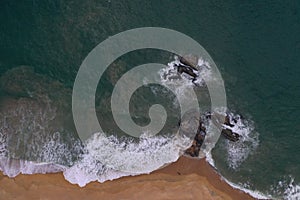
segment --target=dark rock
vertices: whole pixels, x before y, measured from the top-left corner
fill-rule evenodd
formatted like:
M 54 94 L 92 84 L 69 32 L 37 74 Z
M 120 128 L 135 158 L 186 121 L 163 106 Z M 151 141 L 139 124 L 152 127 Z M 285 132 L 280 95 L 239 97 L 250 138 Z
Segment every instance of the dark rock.
M 206 134 L 206 128 L 205 128 L 203 120 L 211 120 L 221 131 L 221 135 L 222 135 L 227 139 L 231 141 L 235 142 L 239 140 L 241 136 L 237 133 L 233 132 L 232 129 L 230 129 L 235 126 L 235 125 L 231 123 L 229 115 L 225 115 L 214 112 L 215 113 L 206 112 L 203 117 L 199 117 L 199 113 L 198 113 L 194 111 L 190 111 L 184 116 L 182 121 L 180 124 L 180 133 L 190 137 L 194 137 L 193 143 L 192 143 L 191 147 L 186 150 L 184 154 L 194 157 L 200 156 L 199 155 L 200 150 L 205 138 Z M 231 128 L 224 128 L 224 125 L 231 127 Z M 197 127 L 197 131 L 195 133 L 195 131 Z M 236 123 L 234 120 L 233 118 L 233 122 Z
M 224 137 L 231 141 L 235 142 L 239 140 L 240 136 L 240 135 L 234 132 L 230 129 L 226 128 L 227 129 L 223 129 L 221 133 Z
M 198 157 L 199 155 L 201 145 L 199 148 L 199 145 L 198 145 L 196 140 L 194 140 L 192 146 L 185 151 L 185 155 L 186 154 L 192 157 Z
M 198 77 L 193 71 L 191 68 L 184 66 L 179 64 L 178 66 L 177 64 L 177 69 L 178 73 L 183 74 L 181 73 L 185 73 L 189 75 L 195 79 Z
M 222 125 L 226 125 L 232 128 L 235 126 L 235 125 L 230 122 L 230 118 L 229 115 L 224 116 L 224 115 L 217 113 L 213 113 L 213 115 L 212 120 L 215 125 L 221 128 L 222 128 L 221 134 L 227 139 L 231 141 L 235 142 L 239 140 L 240 136 L 239 134 L 234 132 L 229 128 L 223 128 Z M 235 121 L 234 121 L 235 123 L 237 122 Z
M 199 121 L 198 124 L 199 124 L 196 135 L 195 134 L 194 140 L 191 147 L 186 150 L 185 153 L 186 154 L 192 157 L 198 157 L 199 155 L 200 150 L 205 138 L 206 134 L 206 129 L 203 124 L 203 123 L 199 117 Z
M 180 62 L 185 65 L 189 66 L 195 70 L 198 71 L 198 67 L 197 69 L 198 64 L 198 60 L 197 56 L 189 55 L 185 55 L 181 57 L 180 58 Z
M 227 115 L 226 114 L 224 124 L 231 127 L 234 127 L 234 125 L 230 123 L 230 117 Z M 236 122 L 235 121 L 235 123 L 236 123 Z

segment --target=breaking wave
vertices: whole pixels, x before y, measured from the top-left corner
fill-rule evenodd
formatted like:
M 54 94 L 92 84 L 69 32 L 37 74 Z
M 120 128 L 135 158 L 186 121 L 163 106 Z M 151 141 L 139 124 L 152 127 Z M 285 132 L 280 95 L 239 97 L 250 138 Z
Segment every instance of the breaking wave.
M 92 138 L 87 141 L 79 160 L 74 163 L 71 167 L 57 164 L 57 162 L 50 162 L 59 160 L 63 154 L 69 154 L 70 152 L 63 143 L 52 145 L 56 142 L 52 140 L 47 144 L 48 150 L 42 148 L 43 156 L 47 157 L 47 162 L 41 162 L 15 159 L 7 157 L 2 154 L 0 158 L 0 170 L 6 175 L 10 177 L 14 177 L 21 173 L 24 174 L 47 173 L 63 172 L 66 179 L 73 184 L 77 184 L 82 187 L 92 181 L 97 181 L 101 182 L 118 178 L 123 176 L 134 175 L 149 173 L 169 163 L 176 161 L 186 148 L 190 147 L 191 141 L 189 138 L 180 137 L 175 135 L 171 137 L 158 136 L 152 137 L 142 137 L 138 143 L 128 139 L 121 140 L 114 136 L 107 137 L 104 133 L 95 133 Z M 2 147 L 6 143 L 1 143 Z M 3 142 L 3 137 L 0 138 Z
M 11 106 L 7 111 L 1 113 L 3 117 L 0 121 L 0 170 L 6 175 L 10 177 L 14 177 L 21 173 L 24 174 L 47 173 L 63 172 L 65 179 L 74 184 L 77 184 L 82 187 L 90 182 L 95 181 L 102 182 L 115 179 L 124 176 L 131 176 L 141 174 L 147 174 L 153 171 L 177 160 L 191 144 L 192 141 L 188 138 L 173 133 L 148 137 L 145 133 L 137 140 L 127 137 L 119 137 L 102 133 L 96 133 L 88 140 L 83 144 L 77 139 L 70 134 L 70 130 L 63 129 L 59 123 L 53 119 L 58 118 L 58 122 L 62 121 L 61 114 L 64 104 L 55 100 L 43 97 L 41 101 L 24 100 L 14 100 L 17 106 Z M 231 121 L 234 126 L 233 131 L 241 135 L 241 140 L 235 143 L 227 141 L 225 147 L 228 154 L 228 162 L 231 168 L 237 168 L 248 157 L 249 153 L 255 149 L 259 143 L 258 134 L 253 131 L 254 126 L 252 122 L 242 119 L 240 116 L 233 113 L 228 113 Z M 183 98 L 189 99 L 189 90 L 192 90 L 196 85 L 205 88 L 204 75 L 207 79 L 211 78 L 210 67 L 209 63 L 202 59 L 198 59 L 198 65 L 202 69 L 196 72 L 199 76 L 196 81 L 192 82 L 190 77 L 186 75 L 178 76 L 175 66 L 179 62 L 178 58 L 171 62 L 158 72 L 161 78 L 162 84 L 173 84 L 176 89 L 176 93 Z M 16 123 L 21 120 L 12 120 L 15 115 L 15 111 L 20 113 L 24 123 L 28 116 L 35 125 L 27 130 L 27 135 L 30 130 L 33 137 L 28 140 L 13 140 L 7 132 L 15 132 L 11 135 L 15 137 L 21 136 L 28 124 Z M 210 152 L 205 150 L 199 155 L 205 156 L 210 163 L 214 166 L 214 162 Z M 13 155 L 10 153 L 14 150 L 19 151 L 23 149 L 28 151 L 26 156 Z M 50 91 L 41 91 L 41 89 L 34 89 L 41 93 L 36 93 L 29 91 L 30 96 L 35 96 L 41 97 L 43 92 L 44 94 Z M 151 87 L 153 93 L 158 94 L 164 91 L 157 91 L 157 87 Z M 40 87 L 50 88 L 54 86 L 49 85 L 49 81 Z M 171 99 L 175 107 L 179 106 L 175 99 Z M 13 143 L 17 148 L 11 149 L 8 147 Z M 37 110 L 35 112 L 25 109 L 29 107 Z M 9 130 L 10 124 L 11 122 L 16 127 Z M 41 77 L 36 79 L 40 82 L 46 82 Z M 28 69 L 21 68 L 22 75 Z M 208 129 L 208 141 L 209 139 L 209 132 L 217 131 Z M 290 191 L 298 190 L 298 185 Z M 29 77 L 33 76 L 30 70 Z M 24 145 L 29 140 L 28 146 Z M 8 118 L 12 121 L 3 120 Z M 54 90 L 58 90 L 56 85 Z M 53 120 L 49 124 L 49 119 Z M 251 193 L 254 197 L 256 193 Z M 53 128 L 54 124 L 58 126 Z M 34 139 L 36 135 L 40 136 Z M 232 184 L 235 187 L 239 187 Z
M 228 113 L 231 122 L 234 126 L 233 125 L 232 131 L 237 133 L 241 136 L 238 142 L 232 142 L 228 140 L 227 139 L 225 143 L 225 147 L 228 157 L 227 155 L 227 160 L 228 166 L 234 169 L 236 169 L 248 158 L 249 154 L 255 151 L 259 144 L 259 136 L 258 132 L 255 131 L 253 122 L 249 120 L 243 119 L 240 115 L 232 113 Z M 229 128 L 231 128 L 225 125 L 224 125 L 225 127 Z
M 294 179 L 293 178 L 284 192 L 284 198 L 290 200 L 299 200 L 300 198 L 300 187 L 299 183 L 298 185 L 294 183 Z
M 143 137 L 136 143 L 129 139 L 120 140 L 114 136 L 107 137 L 104 133 L 98 133 L 93 135 L 93 137 L 87 141 L 86 152 L 82 157 L 82 159 L 66 170 L 64 173 L 65 178 L 72 183 L 80 185 L 81 187 L 92 181 L 103 182 L 107 180 L 112 180 L 123 176 L 143 174 L 147 174 L 165 165 L 176 161 L 186 148 L 188 148 L 191 144 L 191 140 L 187 138 L 176 135 L 168 137 L 161 136 L 147 137 Z

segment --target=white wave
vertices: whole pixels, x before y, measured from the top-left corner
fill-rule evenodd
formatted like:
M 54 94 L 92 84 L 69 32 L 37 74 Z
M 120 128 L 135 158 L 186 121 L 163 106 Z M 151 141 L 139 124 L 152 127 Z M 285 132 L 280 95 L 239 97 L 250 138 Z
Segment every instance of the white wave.
M 248 194 L 257 199 L 269 199 L 273 197 L 269 196 L 268 196 L 259 191 L 255 191 L 248 189 L 247 190 L 245 183 L 244 185 L 240 184 L 236 184 L 231 182 L 220 174 L 219 174 L 223 180 L 227 183 L 232 187 L 239 190 L 243 191 Z M 209 151 L 206 155 L 206 160 L 210 165 L 216 169 L 214 161 L 210 152 Z
M 73 166 L 61 168 L 56 165 L 47 163 L 39 165 L 36 163 L 28 161 L 21 161 L 5 159 L 1 160 L 2 166 L 2 170 L 8 175 L 12 177 L 20 173 L 39 173 L 63 171 L 65 178 L 72 183 L 83 186 L 92 181 L 96 181 L 103 182 L 107 180 L 112 180 L 123 176 L 134 175 L 145 173 L 149 173 L 169 163 L 176 161 L 190 145 L 191 141 L 187 138 L 154 136 L 156 137 L 142 137 L 138 143 L 128 140 L 121 141 L 112 135 L 108 137 L 102 133 L 98 133 L 86 142 L 85 152 L 80 160 L 76 162 Z M 45 160 L 52 162 L 62 162 L 66 159 L 69 164 L 73 157 L 68 150 L 68 146 L 58 140 L 52 140 L 42 145 L 40 156 L 41 160 Z M 178 95 L 185 96 L 182 92 L 186 91 L 185 87 L 191 87 L 194 85 L 188 80 L 182 79 L 186 82 L 180 83 L 183 87 L 178 87 Z
M 180 62 L 178 58 L 179 57 L 175 57 L 175 60 L 169 63 L 166 67 L 161 69 L 159 73 L 160 73 L 162 83 L 175 85 L 178 90 L 186 91 L 187 88 L 191 88 L 196 84 L 200 86 L 204 86 L 205 84 L 205 80 L 213 79 L 212 78 L 212 74 L 210 68 L 210 66 L 208 62 L 203 60 L 202 58 L 198 59 L 198 71 L 194 70 L 193 70 L 196 75 L 198 76 L 194 82 L 193 84 L 192 80 L 193 78 L 188 75 L 184 73 L 180 74 L 178 74 L 176 67 Z
M 261 192 L 256 190 L 254 191 L 255 190 L 246 189 L 245 186 L 241 186 L 241 184 L 237 184 L 233 183 L 226 179 L 227 178 L 222 177 L 230 186 L 236 189 L 243 191 L 248 194 L 257 199 L 272 199 L 272 197 L 264 194 Z
M 0 158 L 6 156 L 7 156 L 7 139 L 6 135 L 5 135 L 0 132 Z
M 206 152 L 205 157 L 206 161 L 213 167 L 216 169 L 214 159 L 213 160 L 211 152 Z
M 228 113 L 229 119 L 230 117 L 230 122 L 235 126 L 231 127 L 225 125 L 223 126 L 232 130 L 232 131 L 237 133 L 241 136 L 238 142 L 232 142 L 228 140 L 226 141 L 225 146 L 228 155 L 227 160 L 229 167 L 236 169 L 247 159 L 250 153 L 254 152 L 257 147 L 259 144 L 258 132 L 255 131 L 254 128 L 253 122 L 250 121 L 245 119 L 242 119 L 240 115 L 232 113 Z
M 188 138 L 179 138 L 178 136 L 168 137 L 157 136 L 151 137 L 142 137 L 139 142 L 127 140 L 120 140 L 113 136 L 108 137 L 103 133 L 96 133 L 92 138 L 87 141 L 85 151 L 81 159 L 74 163 L 72 167 L 67 167 L 51 163 L 40 163 L 29 161 L 9 159 L 5 157 L 7 148 L 5 145 L 4 138 L 0 137 L 0 170 L 10 177 L 14 177 L 21 173 L 25 174 L 63 172 L 65 179 L 74 184 L 77 184 L 82 187 L 90 182 L 95 181 L 102 182 L 115 179 L 124 176 L 132 176 L 140 174 L 147 174 L 170 163 L 175 162 L 183 152 L 186 149 L 190 146 L 191 142 Z M 251 127 L 239 120 L 236 121 L 234 131 L 242 135 L 241 139 L 237 144 L 231 143 L 227 146 L 229 154 L 228 161 L 231 163 L 232 167 L 236 167 L 247 158 L 248 154 L 253 148 L 244 147 L 244 144 L 251 143 L 250 147 L 255 147 L 258 143 L 258 139 L 254 138 L 250 135 Z M 167 67 L 162 69 L 159 73 L 163 84 L 173 84 L 176 89 L 176 94 L 188 100 L 190 99 L 190 90 L 193 90 L 194 84 L 189 76 L 185 74 L 178 76 L 175 64 L 179 62 L 176 58 L 174 62 L 169 63 Z M 67 151 L 68 147 L 64 144 L 51 141 L 43 146 L 43 151 L 41 157 L 54 162 L 61 157 L 65 157 L 65 160 L 72 161 L 72 155 Z M 210 68 L 209 63 L 199 58 L 198 63 L 200 70 L 196 72 L 199 78 L 194 82 L 200 86 L 205 86 L 204 78 L 207 80 L 211 78 Z M 211 165 L 215 165 L 209 150 L 208 152 L 201 152 L 206 154 L 206 158 Z M 246 192 L 253 196 L 261 198 L 257 192 L 250 191 Z M 245 189 L 231 183 L 225 179 L 231 186 L 241 189 L 245 191 Z M 47 121 L 49 116 L 44 116 Z M 231 119 L 237 116 L 231 115 Z M 159 91 L 152 90 L 157 94 Z
M 197 65 L 201 67 L 202 67 L 210 69 L 211 67 L 209 63 L 210 62 L 205 61 L 203 58 L 199 58 L 198 61 Z
M 294 177 L 291 175 L 283 175 L 283 177 L 281 179 L 277 184 L 271 185 L 268 191 L 269 191 L 270 195 L 273 195 L 272 199 L 276 199 L 293 200 L 300 200 L 300 186 L 299 182 L 297 183 L 296 184 Z
M 187 148 L 191 145 L 191 140 L 187 138 L 183 138 L 178 135 L 167 137 L 160 136 L 150 137 L 145 136 L 140 138 L 139 142 L 135 142 L 131 140 L 120 140 L 112 135 L 108 137 L 104 134 L 97 133 L 99 134 L 94 134 L 92 138 L 88 140 L 85 151 L 80 160 L 70 167 L 64 166 L 54 163 L 36 162 L 9 158 L 2 156 L 0 158 L 0 170 L 6 175 L 10 177 L 14 177 L 21 173 L 25 174 L 48 173 L 63 172 L 65 179 L 74 184 L 77 184 L 82 187 L 92 181 L 97 181 L 102 182 L 115 179 L 124 176 L 143 174 L 149 173 L 169 163 L 175 162 L 183 152 Z M 47 146 L 48 151 L 44 151 L 43 156 L 47 157 L 48 159 L 57 161 L 58 157 L 62 156 L 63 151 L 68 154 L 68 152 L 64 145 L 55 144 L 50 141 Z
M 245 160 L 246 160 L 250 153 L 255 150 L 259 143 L 258 137 L 258 133 L 254 132 L 254 126 L 252 122 L 242 119 L 239 115 L 231 113 L 227 113 L 229 116 L 231 124 L 235 126 L 233 127 L 224 125 L 225 128 L 228 128 L 242 136 L 241 137 L 240 140 L 236 142 L 226 141 L 226 145 L 225 147 L 227 151 L 228 155 L 227 162 L 230 167 L 235 169 Z M 268 196 L 259 191 L 254 191 L 247 188 L 245 184 L 236 184 L 231 182 L 224 177 L 219 174 L 222 178 L 225 181 L 232 187 L 245 192 L 257 199 L 269 199 L 273 197 Z M 211 151 L 204 151 L 206 160 L 210 165 L 216 169 L 215 162 L 212 156 Z M 223 110 L 219 110 L 218 114 L 226 114 Z M 217 131 L 208 129 L 207 132 L 213 131 Z
M 4 173 L 2 174 L 6 175 L 11 178 L 16 176 L 19 174 L 36 174 L 40 173 L 41 174 L 50 173 L 54 173 L 63 171 L 66 168 L 63 166 L 51 163 L 39 163 L 31 161 L 22 160 L 18 160 L 9 158 L 2 157 L 1 159 L 0 157 L 0 170 Z
M 66 169 L 66 167 L 62 165 L 58 164 L 60 159 L 64 158 L 71 153 L 69 151 L 66 147 L 63 143 L 55 142 L 53 139 L 44 145 L 45 148 L 41 148 L 39 159 L 35 161 L 24 160 L 20 159 L 16 159 L 11 157 L 8 151 L 7 145 L 7 141 L 5 135 L 0 133 L 0 170 L 6 175 L 10 177 L 14 177 L 20 174 L 32 174 L 43 173 L 41 174 L 49 173 L 53 173 L 60 172 Z M 46 160 L 47 162 L 42 161 Z M 75 143 L 72 144 L 75 145 Z
M 300 200 L 300 186 L 299 184 L 295 184 L 294 179 L 292 178 L 288 186 L 284 192 L 284 199 L 291 200 Z
M 228 162 L 229 166 L 233 168 L 237 168 L 249 155 L 249 154 L 255 150 L 259 143 L 258 137 L 258 133 L 254 131 L 254 127 L 252 122 L 246 120 L 242 120 L 240 116 L 229 112 L 230 121 L 234 126 L 233 128 L 226 126 L 224 127 L 232 129 L 232 131 L 237 133 L 242 136 L 238 142 L 234 142 L 226 141 L 226 147 L 228 154 Z M 177 57 L 174 61 L 169 63 L 168 66 L 160 71 L 160 75 L 163 83 L 166 84 L 173 84 L 176 88 L 176 93 L 182 96 L 189 98 L 188 92 L 194 85 L 191 80 L 191 78 L 183 73 L 182 75 L 178 75 L 175 65 L 180 63 Z M 210 67 L 209 63 L 204 60 L 200 58 L 198 61 L 198 65 L 200 70 L 198 72 L 194 71 L 199 76 L 195 82 L 198 86 L 205 86 L 205 81 L 203 80 L 208 80 L 212 81 L 213 78 L 211 74 Z M 213 147 L 209 146 L 210 135 L 215 135 L 210 133 L 217 131 L 214 126 L 206 126 L 207 130 L 207 136 L 205 140 L 205 144 L 207 147 L 203 149 L 203 152 L 200 152 L 199 157 L 201 158 L 205 156 L 207 162 L 215 168 L 215 163 L 210 151 Z M 243 191 L 249 194 L 255 198 L 262 199 L 268 199 L 271 198 L 267 196 L 258 191 L 253 191 L 246 188 L 237 184 L 232 183 L 223 177 L 224 180 L 230 185 L 235 188 Z M 214 111 L 220 114 L 226 114 L 224 108 L 220 108 Z
M 69 168 L 64 171 L 64 175 L 67 180 L 74 184 L 77 184 L 82 187 L 92 181 L 105 182 L 103 181 L 112 180 L 124 176 L 142 174 L 147 174 L 169 163 L 175 162 L 183 152 L 187 148 L 191 145 L 190 139 L 177 136 L 168 137 L 158 136 L 140 138 L 140 141 L 136 143 L 130 140 L 120 141 L 116 137 L 112 136 L 107 137 L 104 133 L 95 133 L 92 138 L 87 141 L 87 145 L 86 147 L 87 153 L 84 154 L 82 159 Z

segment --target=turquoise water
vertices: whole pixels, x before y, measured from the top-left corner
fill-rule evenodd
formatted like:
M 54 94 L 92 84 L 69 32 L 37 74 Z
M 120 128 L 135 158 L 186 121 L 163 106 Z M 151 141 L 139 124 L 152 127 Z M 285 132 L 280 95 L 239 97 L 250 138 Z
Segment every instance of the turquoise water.
M 244 184 L 244 187 L 282 198 L 293 178 L 295 186 L 300 184 L 300 117 L 300 83 L 299 79 L 300 71 L 300 10 L 300 3 L 296 1 L 259 1 L 243 2 L 237 1 L 225 2 L 216 0 L 210 1 L 146 1 L 142 2 L 134 1 L 116 1 L 112 0 L 99 2 L 89 1 L 4 1 L 0 2 L 0 75 L 20 65 L 28 65 L 33 67 L 35 72 L 49 78 L 51 82 L 60 81 L 67 90 L 71 90 L 79 66 L 89 51 L 102 41 L 110 36 L 122 31 L 137 27 L 152 26 L 170 28 L 189 35 L 197 41 L 210 53 L 224 78 L 228 100 L 228 107 L 253 122 L 254 130 L 259 136 L 259 144 L 240 165 L 234 168 L 230 164 L 223 152 L 227 142 L 221 140 L 213 152 L 215 163 L 221 174 L 232 182 Z M 143 62 L 156 61 L 168 62 L 170 58 L 166 53 L 148 52 L 134 55 L 121 61 L 126 69 Z M 99 91 L 101 97 L 108 95 L 113 86 L 103 80 L 103 84 L 107 87 L 107 92 Z M 2 97 L 12 95 L 2 91 Z M 73 130 L 72 125 L 61 129 Z M 112 127 L 109 122 L 105 127 Z M 50 84 L 46 87 L 55 87 Z

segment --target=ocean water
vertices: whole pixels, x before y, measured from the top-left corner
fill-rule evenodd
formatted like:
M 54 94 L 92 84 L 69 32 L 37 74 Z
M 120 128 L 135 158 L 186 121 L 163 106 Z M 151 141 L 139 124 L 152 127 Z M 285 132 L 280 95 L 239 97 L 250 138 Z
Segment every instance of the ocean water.
M 211 55 L 220 71 L 225 83 L 228 107 L 228 112 L 232 118 L 238 119 L 235 128 L 243 137 L 237 144 L 220 138 L 212 152 L 207 154 L 207 158 L 218 170 L 223 177 L 235 187 L 242 188 L 259 198 L 300 199 L 300 117 L 300 82 L 298 78 L 300 73 L 300 3 L 296 1 L 257 1 L 245 2 L 235 1 L 225 2 L 217 0 L 209 1 L 146 1 L 142 3 L 137 1 L 45 1 L 12 1 L 2 0 L 0 4 L 0 135 L 0 170 L 12 178 L 19 173 L 48 173 L 62 171 L 68 181 L 83 186 L 89 182 L 97 180 L 101 182 L 124 176 L 150 172 L 176 160 L 190 143 L 190 139 L 178 137 L 174 134 L 179 118 L 179 110 L 175 95 L 161 87 L 154 85 L 140 89 L 132 98 L 130 108 L 133 119 L 139 125 L 149 124 L 148 109 L 154 103 L 160 103 L 168 110 L 168 119 L 162 134 L 152 137 L 143 137 L 139 139 L 127 137 L 116 125 L 108 107 L 111 93 L 117 80 L 128 70 L 137 65 L 151 62 L 172 63 L 174 56 L 168 53 L 152 50 L 144 50 L 130 53 L 116 60 L 105 73 L 99 84 L 95 103 L 99 121 L 105 133 L 97 133 L 86 143 L 80 142 L 73 123 L 71 108 L 71 96 L 73 84 L 81 62 L 96 45 L 114 34 L 133 28 L 149 26 L 170 28 L 188 35 L 200 43 Z M 202 109 L 208 108 L 205 87 L 200 95 L 204 103 Z M 180 82 L 184 89 L 194 87 L 188 80 L 184 79 Z

